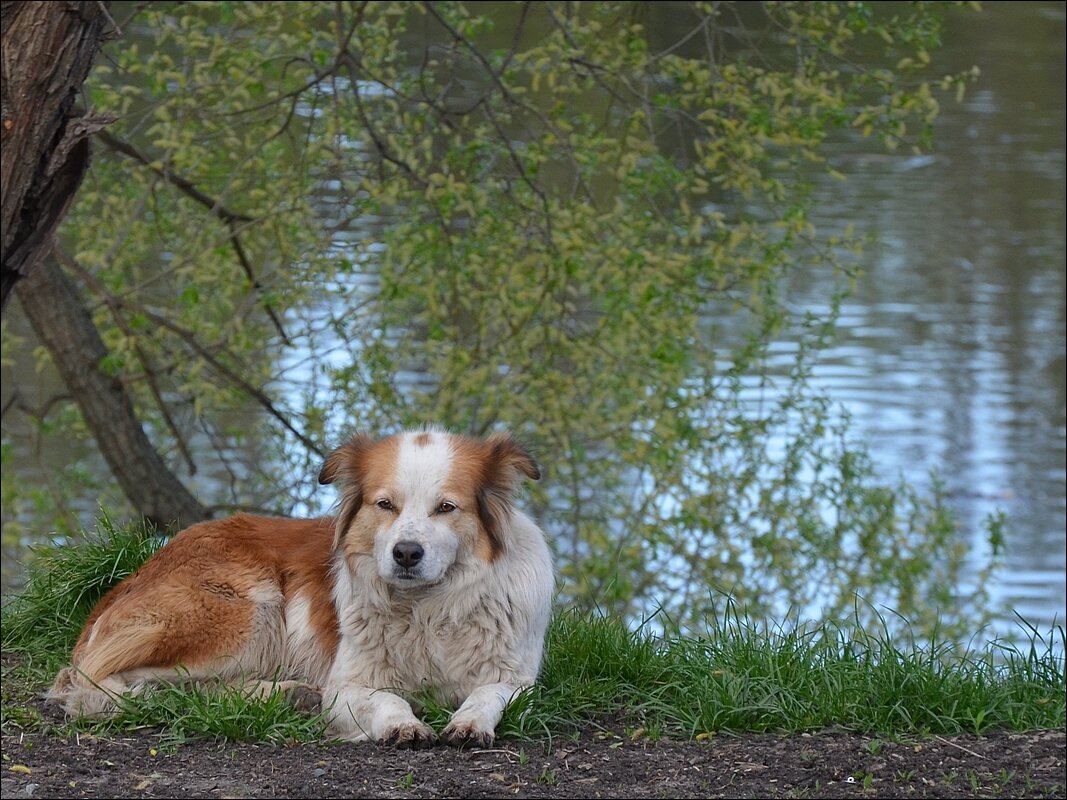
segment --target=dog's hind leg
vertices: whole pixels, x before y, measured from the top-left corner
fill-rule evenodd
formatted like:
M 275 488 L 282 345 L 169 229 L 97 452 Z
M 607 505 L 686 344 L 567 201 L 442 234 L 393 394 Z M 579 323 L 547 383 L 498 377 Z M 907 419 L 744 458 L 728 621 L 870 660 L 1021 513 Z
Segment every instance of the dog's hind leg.
M 281 627 L 280 616 L 271 601 L 279 592 L 260 591 L 258 585 L 240 593 L 230 585 L 218 587 L 207 582 L 177 581 L 138 586 L 105 607 L 87 626 L 72 655 L 72 666 L 59 673 L 48 696 L 63 705 L 69 715 L 112 716 L 118 709 L 117 696 L 138 691 L 148 682 L 217 679 L 232 681 L 251 671 L 263 675 L 263 660 L 277 653 Z
M 125 682 L 112 675 L 98 682 L 91 680 L 83 673 L 73 667 L 68 667 L 61 670 L 45 696 L 49 700 L 61 704 L 68 716 L 95 718 L 114 716 L 119 710 L 121 696 L 130 693 L 131 689 Z

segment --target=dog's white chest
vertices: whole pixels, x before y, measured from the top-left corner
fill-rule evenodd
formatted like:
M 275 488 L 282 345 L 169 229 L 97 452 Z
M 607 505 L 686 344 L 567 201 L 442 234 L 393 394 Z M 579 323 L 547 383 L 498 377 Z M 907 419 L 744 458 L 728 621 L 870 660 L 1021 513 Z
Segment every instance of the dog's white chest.
M 410 692 L 429 688 L 444 701 L 458 703 L 478 686 L 504 681 L 516 670 L 512 655 L 514 638 L 506 617 L 484 611 L 460 622 L 452 621 L 446 613 L 401 607 L 386 615 L 373 613 L 352 615 L 343 626 L 339 657 L 348 662 L 355 673 L 351 676 L 377 688 L 391 688 Z

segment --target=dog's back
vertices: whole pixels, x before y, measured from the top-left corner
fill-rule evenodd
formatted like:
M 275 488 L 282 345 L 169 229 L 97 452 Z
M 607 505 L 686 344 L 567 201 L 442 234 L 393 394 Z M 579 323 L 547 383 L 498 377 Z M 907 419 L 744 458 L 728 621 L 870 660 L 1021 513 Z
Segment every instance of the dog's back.
M 223 520 L 200 523 L 184 530 L 135 572 L 108 592 L 91 613 L 72 652 L 71 667 L 60 672 L 49 694 L 72 714 L 95 716 L 114 711 L 114 696 L 134 690 L 150 680 L 269 678 L 277 674 L 322 683 L 337 645 L 337 622 L 328 579 L 333 531 L 333 519 L 300 520 L 239 515 Z

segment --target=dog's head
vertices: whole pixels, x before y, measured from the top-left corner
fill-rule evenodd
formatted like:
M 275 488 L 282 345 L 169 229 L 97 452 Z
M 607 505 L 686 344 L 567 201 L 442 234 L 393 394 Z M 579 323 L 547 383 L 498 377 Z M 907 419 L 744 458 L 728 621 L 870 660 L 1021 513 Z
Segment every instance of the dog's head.
M 340 495 L 333 548 L 342 547 L 346 556 L 374 555 L 380 576 L 390 584 L 403 587 L 427 586 L 441 581 L 455 563 L 493 562 L 506 550 L 512 499 L 523 476 L 537 480 L 541 476 L 535 460 L 508 434 L 497 434 L 483 440 L 432 430 L 406 432 L 378 440 L 359 433 L 329 455 L 318 477 L 321 484 L 337 483 Z

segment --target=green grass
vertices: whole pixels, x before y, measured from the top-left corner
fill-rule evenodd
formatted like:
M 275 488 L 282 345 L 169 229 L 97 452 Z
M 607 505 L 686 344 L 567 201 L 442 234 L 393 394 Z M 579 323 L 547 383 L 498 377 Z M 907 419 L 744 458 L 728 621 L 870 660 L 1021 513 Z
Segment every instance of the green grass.
M 4 649 L 15 648 L 44 671 L 54 672 L 65 663 L 85 620 L 97 602 L 109 588 L 134 571 L 160 546 L 160 540 L 150 530 L 136 525 L 116 526 L 106 516 L 100 519 L 98 530 L 87 534 L 76 546 L 60 544 L 35 548 L 28 564 L 25 587 L 23 592 L 3 605 L 2 615 L 2 640 Z
M 834 726 L 865 733 L 902 734 L 980 733 L 995 728 L 1021 730 L 1062 727 L 1065 721 L 1065 665 L 1050 642 L 1042 642 L 1035 631 L 1027 652 L 1001 642 L 976 653 L 947 642 L 897 644 L 886 634 L 876 635 L 830 623 L 768 631 L 732 610 L 700 637 L 632 631 L 618 620 L 565 611 L 554 618 L 541 682 L 509 708 L 500 731 L 516 737 L 564 730 L 606 718 L 682 736 L 721 732 L 797 732 Z M 1059 653 L 1063 653 L 1063 628 L 1057 630 Z
M 666 633 L 630 629 L 620 620 L 568 610 L 556 614 L 550 628 L 541 680 L 509 706 L 497 735 L 518 739 L 565 735 L 590 726 L 642 728 L 645 735 L 699 736 L 706 733 L 797 732 L 834 726 L 865 733 L 894 736 L 1056 728 L 1065 725 L 1064 629 L 1057 627 L 1050 642 L 1031 629 L 1028 649 L 997 641 L 978 649 L 936 639 L 923 641 L 836 623 L 771 627 L 757 625 L 730 604 L 701 636 L 683 635 L 662 618 L 655 620 Z M 2 726 L 28 728 L 43 724 L 26 699 L 46 687 L 65 660 L 87 614 L 106 589 L 137 567 L 158 545 L 142 530 L 115 527 L 103 519 L 101 529 L 81 545 L 40 549 L 30 565 L 25 591 L 2 608 L 2 638 L 4 658 Z M 275 742 L 325 739 L 323 718 L 302 716 L 276 695 L 266 700 L 249 699 L 235 689 L 167 686 L 126 702 L 120 717 L 104 723 L 71 723 L 100 732 L 143 726 L 161 727 L 170 740 L 199 737 Z M 424 694 L 424 719 L 439 730 L 447 723 L 449 711 Z

